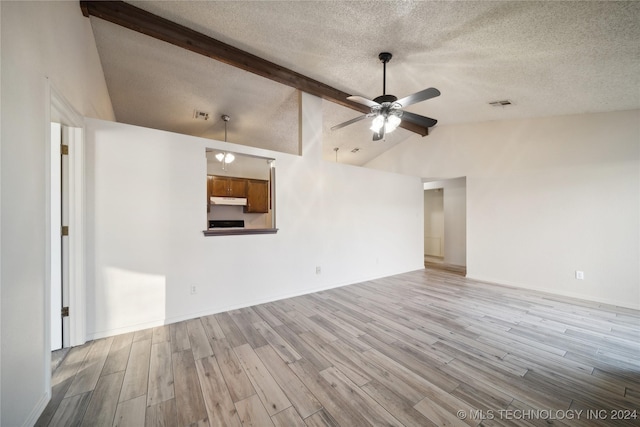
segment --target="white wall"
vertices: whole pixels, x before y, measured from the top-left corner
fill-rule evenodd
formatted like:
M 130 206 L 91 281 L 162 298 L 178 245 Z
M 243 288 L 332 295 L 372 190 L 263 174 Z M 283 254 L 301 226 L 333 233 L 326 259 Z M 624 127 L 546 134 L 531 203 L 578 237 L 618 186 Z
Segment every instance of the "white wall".
M 428 177 L 467 177 L 467 273 L 469 277 L 640 309 L 640 110 L 628 111 L 436 127 L 429 137 L 409 140 L 370 162 L 369 167 Z M 575 270 L 585 271 L 585 281 L 575 280 Z
M 444 245 L 445 231 L 444 226 L 445 222 L 444 213 L 444 204 L 443 191 L 440 189 L 429 189 L 424 191 L 424 255 L 430 256 L 444 257 Z
M 50 375 L 50 366 L 45 362 L 50 353 L 45 342 L 47 321 L 44 317 L 46 300 L 45 220 L 47 213 L 45 207 L 46 171 L 46 139 L 48 106 L 45 77 L 49 77 L 50 81 L 78 112 L 88 116 L 112 119 L 113 114 L 89 21 L 82 16 L 77 2 L 4 2 L 0 3 L 1 13 L 1 80 L 2 102 L 1 157 L 1 254 L 1 354 L 2 386 L 0 424 L 4 426 L 31 425 L 48 400 L 47 382 Z
M 445 242 L 445 249 L 444 260 L 446 264 L 461 266 L 466 266 L 466 178 L 458 178 L 445 181 L 444 190 Z
M 2 286 L 2 255 L 1 257 L 2 249 L 2 227 L 0 226 L 0 346 L 2 342 Z M 0 102 L 0 176 L 2 176 L 2 137 L 1 133 L 2 125 L 2 102 Z M 0 402 L 2 401 L 2 351 L 0 351 Z M 2 50 L 2 8 L 0 5 L 0 53 Z M 0 225 L 2 224 L 2 189 L 0 184 Z M 2 57 L 0 54 L 0 82 L 2 82 Z M 2 405 L 0 404 L 0 425 L 2 421 Z M 2 84 L 0 84 L 0 100 L 2 100 Z
M 88 258 L 88 332 L 91 338 L 100 337 L 342 285 L 422 268 L 422 184 L 419 178 L 324 162 L 321 153 L 321 99 L 302 94 L 302 121 L 303 155 L 297 156 L 110 122 L 87 120 L 87 206 Z M 202 230 L 206 227 L 205 188 L 206 163 L 204 147 L 227 148 L 237 152 L 276 158 L 276 198 L 278 234 L 260 235 L 203 237 Z M 197 295 L 190 295 L 191 285 L 197 285 Z M 322 273 L 316 276 L 316 266 L 321 266 Z

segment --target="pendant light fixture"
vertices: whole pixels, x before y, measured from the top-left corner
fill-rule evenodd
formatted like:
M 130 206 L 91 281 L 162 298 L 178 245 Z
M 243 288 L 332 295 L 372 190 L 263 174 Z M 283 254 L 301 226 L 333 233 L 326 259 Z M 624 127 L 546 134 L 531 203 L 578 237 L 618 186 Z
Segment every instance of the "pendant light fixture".
M 221 152 L 217 154 L 216 153 L 215 157 L 218 161 L 222 163 L 222 169 L 226 171 L 227 165 L 231 163 L 235 160 L 235 156 L 231 153 L 227 152 Z M 224 137 L 224 141 L 227 142 L 227 124 L 230 120 L 230 116 L 226 115 L 222 115 L 221 118 L 224 122 L 224 129 L 225 133 Z

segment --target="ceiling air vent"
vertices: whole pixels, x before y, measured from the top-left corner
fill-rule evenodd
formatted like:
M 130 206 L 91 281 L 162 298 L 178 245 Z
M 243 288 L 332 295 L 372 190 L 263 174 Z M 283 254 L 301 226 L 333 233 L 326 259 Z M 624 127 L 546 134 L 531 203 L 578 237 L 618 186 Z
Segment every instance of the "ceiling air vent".
M 494 107 L 503 107 L 507 106 L 512 105 L 512 102 L 509 100 L 502 100 L 498 101 L 488 102 L 490 103 L 488 104 Z
M 208 112 L 200 111 L 198 110 L 194 110 L 194 118 L 198 120 L 208 120 L 210 116 Z
M 360 148 L 355 148 L 351 150 L 352 153 L 356 153 L 361 150 L 360 149 Z

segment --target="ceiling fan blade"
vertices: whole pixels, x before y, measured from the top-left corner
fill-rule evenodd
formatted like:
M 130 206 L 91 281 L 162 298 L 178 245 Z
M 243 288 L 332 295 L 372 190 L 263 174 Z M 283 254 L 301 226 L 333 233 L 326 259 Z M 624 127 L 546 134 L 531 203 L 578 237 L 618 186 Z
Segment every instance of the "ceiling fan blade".
M 332 131 L 335 130 L 342 128 L 359 121 L 364 119 L 368 116 L 366 115 L 362 115 L 350 120 L 344 122 L 332 127 L 331 129 Z
M 437 121 L 438 120 L 405 111 L 403 110 L 402 119 L 415 124 L 426 127 L 432 127 L 436 125 Z
M 350 96 L 346 98 L 349 100 L 369 107 L 379 106 L 380 104 L 372 100 L 370 100 L 361 96 L 359 96 L 353 95 L 355 96 Z
M 405 107 L 419 102 L 439 96 L 441 94 L 439 90 L 434 88 L 429 88 L 413 94 L 405 97 L 396 101 L 398 103 Z

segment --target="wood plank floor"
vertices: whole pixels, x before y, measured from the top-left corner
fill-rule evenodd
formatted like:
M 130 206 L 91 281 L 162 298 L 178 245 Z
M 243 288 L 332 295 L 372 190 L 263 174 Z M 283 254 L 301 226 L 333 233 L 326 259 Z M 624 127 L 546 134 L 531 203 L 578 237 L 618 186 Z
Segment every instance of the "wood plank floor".
M 369 426 L 377 426 L 634 425 L 640 425 L 640 311 L 476 282 L 447 271 L 427 269 L 405 274 L 90 342 L 72 349 L 53 374 L 53 398 L 36 425 L 41 426 Z

